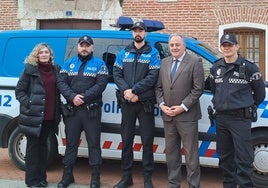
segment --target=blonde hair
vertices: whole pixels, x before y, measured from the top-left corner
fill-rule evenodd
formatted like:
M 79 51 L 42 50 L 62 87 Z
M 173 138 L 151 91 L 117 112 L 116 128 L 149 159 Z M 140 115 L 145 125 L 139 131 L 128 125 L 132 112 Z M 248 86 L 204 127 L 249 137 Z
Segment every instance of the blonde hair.
M 49 50 L 50 54 L 49 62 L 52 64 L 54 64 L 54 56 L 52 48 L 47 44 L 45 43 L 40 43 L 36 45 L 31 52 L 25 59 L 24 63 L 29 64 L 36 65 L 37 67 L 38 63 L 38 55 L 40 50 L 44 48 L 47 48 Z

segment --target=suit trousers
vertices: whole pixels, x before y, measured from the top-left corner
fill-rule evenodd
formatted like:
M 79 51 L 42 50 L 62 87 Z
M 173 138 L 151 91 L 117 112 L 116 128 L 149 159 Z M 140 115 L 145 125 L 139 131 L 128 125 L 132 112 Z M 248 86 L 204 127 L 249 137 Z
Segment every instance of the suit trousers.
M 144 176 L 151 176 L 153 169 L 153 145 L 155 121 L 154 118 L 154 111 L 150 112 L 145 112 L 143 104 L 139 102 L 131 104 L 132 103 L 122 103 L 122 115 L 121 134 L 123 146 L 122 151 L 122 162 L 121 166 L 123 171 L 123 176 L 132 176 L 133 158 L 133 143 L 135 135 L 136 123 L 137 117 L 139 122 L 139 131 L 143 147 L 142 155 L 143 173 Z
M 54 129 L 56 125 L 56 121 L 48 121 L 44 120 L 42 124 L 41 132 L 39 137 L 31 136 L 27 136 L 26 157 L 25 161 L 26 163 L 25 178 L 25 182 L 27 186 L 31 186 L 39 184 L 42 181 L 46 181 L 47 175 L 46 176 L 47 156 L 48 155 L 47 140 L 48 136 L 53 129 Z
M 185 159 L 187 174 L 187 181 L 190 188 L 200 188 L 200 166 L 198 148 L 198 121 L 178 121 L 174 118 L 171 122 L 164 121 L 164 127 L 166 146 L 166 157 L 168 172 L 168 188 L 180 188 L 182 180 L 182 150 L 185 155 Z M 181 147 L 181 142 L 183 146 L 183 150 Z

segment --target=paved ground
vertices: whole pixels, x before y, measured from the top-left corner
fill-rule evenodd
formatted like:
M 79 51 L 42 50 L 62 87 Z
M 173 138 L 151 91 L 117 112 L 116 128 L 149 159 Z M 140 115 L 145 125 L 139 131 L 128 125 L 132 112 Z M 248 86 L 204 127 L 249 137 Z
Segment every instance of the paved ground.
M 0 149 L 0 188 L 25 188 L 24 179 L 24 171 L 20 170 L 13 164 L 9 158 L 7 149 Z M 104 160 L 101 173 L 101 181 L 102 185 L 101 188 L 112 188 L 119 180 L 121 176 L 120 161 L 108 160 Z M 68 187 L 73 188 L 82 188 L 89 187 L 90 179 L 90 169 L 87 163 L 87 159 L 83 158 L 79 158 L 74 169 L 75 183 Z M 219 169 L 207 168 L 201 168 L 201 188 L 221 188 L 221 180 L 220 173 Z M 56 187 L 57 183 L 61 180 L 62 173 L 61 156 L 49 167 L 47 175 L 49 184 L 48 188 Z M 155 164 L 155 170 L 153 176 L 153 181 L 156 188 L 165 188 L 167 184 L 167 170 L 165 164 Z M 133 180 L 134 178 L 134 186 L 131 188 L 143 188 L 143 179 L 141 173 L 142 168 L 140 162 L 135 162 Z M 182 187 L 182 188 L 186 188 L 188 187 L 184 180 Z M 185 180 L 185 172 L 184 174 L 184 178 Z

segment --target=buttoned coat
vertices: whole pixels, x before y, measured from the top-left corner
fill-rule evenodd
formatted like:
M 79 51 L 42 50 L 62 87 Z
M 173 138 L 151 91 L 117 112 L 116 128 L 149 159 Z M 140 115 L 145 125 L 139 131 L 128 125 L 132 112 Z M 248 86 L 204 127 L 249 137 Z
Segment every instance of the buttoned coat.
M 157 103 L 160 104 L 163 102 L 168 106 L 171 106 L 184 104 L 188 109 L 188 110 L 174 117 L 179 121 L 195 121 L 201 119 L 201 111 L 199 99 L 203 92 L 204 88 L 204 71 L 202 61 L 202 59 L 190 54 L 186 52 L 185 56 L 180 64 L 174 77 L 173 81 L 171 81 L 170 76 L 171 69 L 173 60 L 173 57 L 168 57 L 162 60 L 160 69 L 159 76 L 156 88 L 156 93 Z M 167 116 L 164 112 L 162 117 L 164 121 L 171 121 L 173 117 Z
M 38 64 L 34 65 L 27 63 L 23 72 L 17 84 L 15 91 L 16 99 L 20 102 L 20 106 L 19 125 L 20 131 L 27 135 L 30 135 L 39 137 L 41 130 L 42 123 L 44 118 L 45 101 L 45 90 L 43 82 L 40 74 L 38 70 Z M 55 118 L 57 126 L 60 121 L 60 112 L 59 108 L 60 104 L 60 94 L 58 90 L 56 90 L 56 99 L 55 103 L 56 107 L 55 112 Z M 57 65 L 53 65 L 53 69 L 56 76 L 57 77 L 60 67 Z M 55 132 L 58 133 L 58 127 L 55 127 Z

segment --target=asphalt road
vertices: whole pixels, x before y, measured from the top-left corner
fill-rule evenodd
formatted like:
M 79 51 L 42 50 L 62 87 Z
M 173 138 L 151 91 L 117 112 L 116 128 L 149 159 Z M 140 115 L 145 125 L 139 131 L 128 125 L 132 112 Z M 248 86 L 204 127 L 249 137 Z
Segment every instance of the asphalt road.
M 9 158 L 7 149 L 0 149 L 0 188 L 4 188 L 8 187 L 13 188 L 25 188 L 24 179 L 24 171 L 20 170 L 13 164 Z M 103 162 L 101 174 L 101 188 L 111 188 L 121 179 L 120 161 L 110 160 L 104 160 Z M 78 158 L 77 162 L 74 168 L 75 183 L 68 187 L 72 188 L 80 188 L 89 187 L 91 170 L 87 162 L 87 158 Z M 201 167 L 201 188 L 221 188 L 221 174 L 219 169 Z M 63 168 L 61 162 L 62 157 L 59 157 L 53 164 L 49 166 L 47 173 L 49 183 L 47 187 L 55 187 L 60 180 L 62 176 L 62 172 Z M 165 164 L 155 164 L 155 170 L 153 176 L 153 181 L 155 188 L 163 188 L 167 187 L 167 169 Z M 133 173 L 134 186 L 131 188 L 142 188 L 143 184 L 142 169 L 141 162 L 135 162 L 134 167 L 134 175 Z M 181 188 L 188 188 L 185 178 L 185 170 L 184 168 L 183 178 L 184 176 L 184 181 Z

